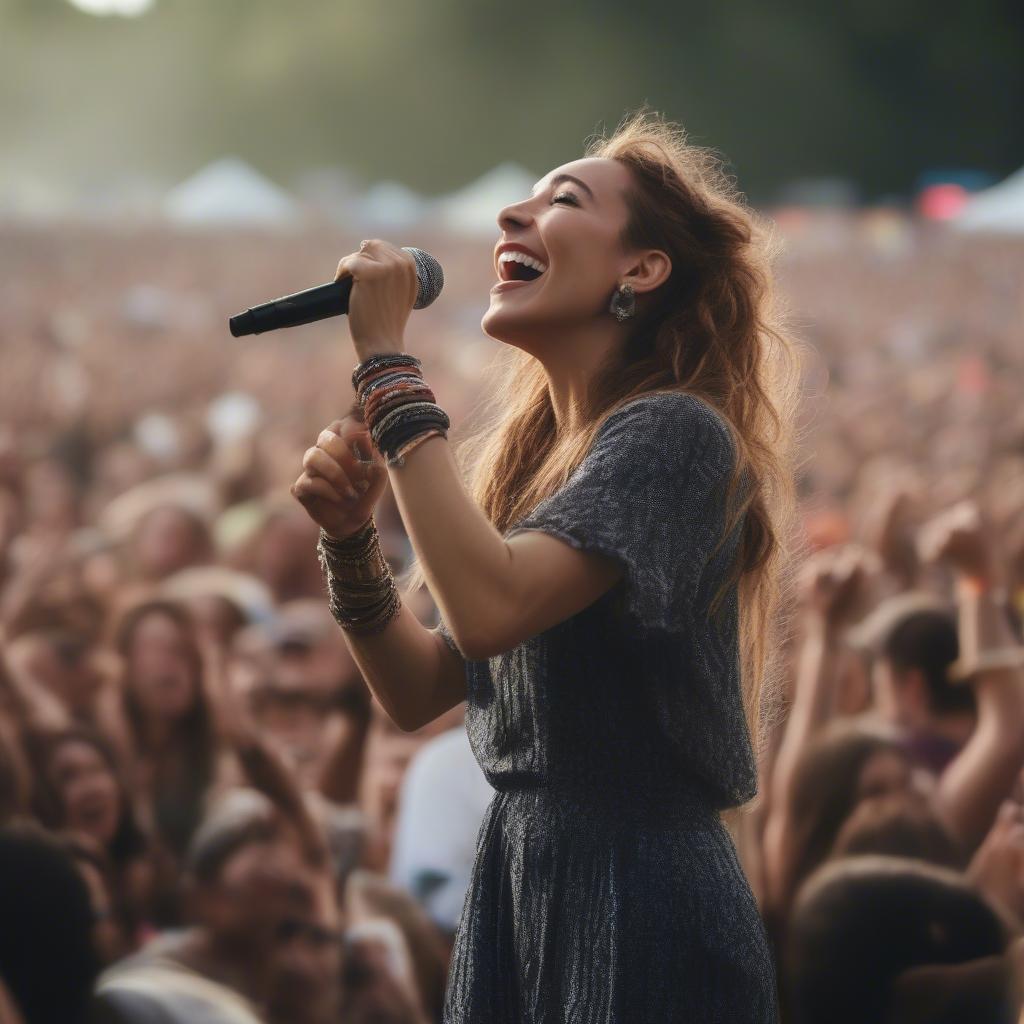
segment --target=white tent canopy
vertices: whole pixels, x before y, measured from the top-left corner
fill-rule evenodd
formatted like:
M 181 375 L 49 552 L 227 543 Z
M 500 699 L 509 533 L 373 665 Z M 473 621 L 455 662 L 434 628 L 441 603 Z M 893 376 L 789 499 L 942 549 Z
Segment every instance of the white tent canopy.
M 381 181 L 368 190 L 358 205 L 358 215 L 361 223 L 367 228 L 374 228 L 383 231 L 405 228 L 417 224 L 423 217 L 425 202 L 422 197 L 401 183 L 393 181 Z
M 224 158 L 211 164 L 174 188 L 165 196 L 162 206 L 163 214 L 175 222 L 197 225 L 253 225 L 280 226 L 293 224 L 301 219 L 301 208 L 288 193 L 264 177 L 243 161 L 235 158 Z
M 1000 183 L 972 196 L 959 213 L 950 223 L 959 230 L 994 232 L 1009 234 L 1024 234 L 1024 167 Z
M 435 201 L 434 211 L 443 226 L 454 233 L 471 235 L 494 234 L 497 230 L 496 219 L 500 210 L 510 203 L 520 201 L 528 197 L 537 177 L 517 164 L 506 162 L 497 166 L 461 189 Z

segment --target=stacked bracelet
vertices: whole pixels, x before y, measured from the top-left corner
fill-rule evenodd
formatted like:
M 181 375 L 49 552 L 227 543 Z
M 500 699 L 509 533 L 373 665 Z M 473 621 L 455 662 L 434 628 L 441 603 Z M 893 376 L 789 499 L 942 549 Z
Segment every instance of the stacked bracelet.
M 424 380 L 419 359 L 409 354 L 397 352 L 372 356 L 354 368 L 352 382 L 373 442 L 386 457 L 389 465 L 403 466 L 405 455 L 431 436 L 446 437 L 450 422 L 448 416 L 436 403 L 434 394 Z
M 317 550 L 319 560 L 327 586 L 331 613 L 340 626 L 347 631 L 362 634 L 372 634 L 382 631 L 399 612 L 401 602 L 392 572 L 381 550 L 375 523 L 371 515 L 366 525 L 350 537 L 338 541 L 321 529 Z

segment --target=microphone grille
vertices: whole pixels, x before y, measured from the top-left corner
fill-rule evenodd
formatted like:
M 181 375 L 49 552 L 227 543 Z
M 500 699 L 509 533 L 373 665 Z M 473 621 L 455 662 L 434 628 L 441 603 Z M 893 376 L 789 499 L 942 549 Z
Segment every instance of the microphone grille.
M 437 298 L 443 288 L 444 280 L 443 270 L 437 260 L 430 254 L 420 249 L 412 247 L 404 247 L 413 257 L 416 264 L 419 287 L 417 298 L 413 308 L 420 309 L 427 307 Z

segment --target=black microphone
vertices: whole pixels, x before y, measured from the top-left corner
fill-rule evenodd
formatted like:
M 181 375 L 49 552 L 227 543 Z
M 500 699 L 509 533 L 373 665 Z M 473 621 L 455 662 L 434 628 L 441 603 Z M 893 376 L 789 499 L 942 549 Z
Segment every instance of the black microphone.
M 258 305 L 228 319 L 231 334 L 236 337 L 300 325 L 347 313 L 354 280 L 348 276 L 336 281 L 317 286 Z M 442 268 L 433 256 L 419 248 L 403 247 L 415 259 L 419 288 L 413 309 L 421 309 L 431 304 L 441 292 L 444 281 Z

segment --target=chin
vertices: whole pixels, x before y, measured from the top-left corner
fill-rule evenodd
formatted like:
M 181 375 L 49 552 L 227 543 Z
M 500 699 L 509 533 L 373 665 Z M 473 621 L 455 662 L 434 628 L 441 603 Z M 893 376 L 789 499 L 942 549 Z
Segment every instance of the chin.
M 532 351 L 539 336 L 543 334 L 547 324 L 541 319 L 502 307 L 500 302 L 496 305 L 492 299 L 492 304 L 481 320 L 481 329 L 490 337 L 496 340 L 528 351 Z

